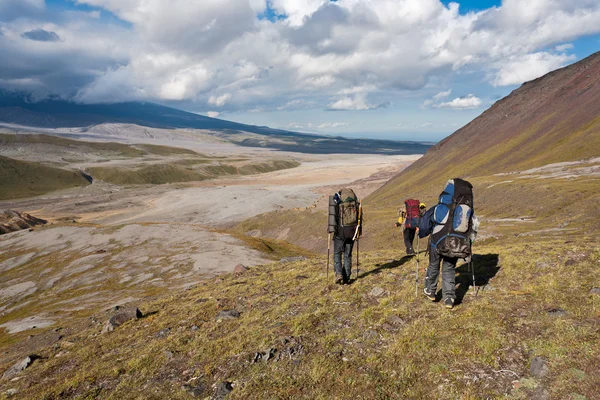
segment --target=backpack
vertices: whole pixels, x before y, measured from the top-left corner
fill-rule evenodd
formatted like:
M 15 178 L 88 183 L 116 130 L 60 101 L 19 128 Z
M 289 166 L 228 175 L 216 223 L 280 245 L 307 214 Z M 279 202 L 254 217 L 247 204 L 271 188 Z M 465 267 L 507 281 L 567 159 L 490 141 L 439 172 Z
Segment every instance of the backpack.
M 453 258 L 467 258 L 471 253 L 471 246 L 470 237 L 472 230 L 473 206 L 473 200 L 472 185 L 468 182 L 459 178 L 455 178 L 448 181 L 443 191 L 439 197 L 439 201 L 432 213 L 433 227 L 431 234 L 432 245 L 440 255 Z
M 336 237 L 343 240 L 350 239 L 356 240 L 362 233 L 362 208 L 358 199 L 352 189 L 343 189 L 333 196 L 333 203 L 336 204 L 332 207 L 330 202 L 329 232 L 335 232 Z M 333 219 L 331 216 L 332 211 L 336 213 Z M 332 227 L 335 220 L 335 228 Z
M 405 228 L 417 228 L 419 223 L 420 215 L 420 208 L 419 210 L 420 200 L 408 199 L 404 201 L 405 203 L 406 214 L 404 222 Z
M 340 226 L 344 227 L 351 226 L 356 226 L 358 223 L 358 200 L 355 194 L 352 189 L 345 189 L 340 190 L 339 195 L 340 200 L 339 207 L 339 216 L 340 214 L 339 222 Z

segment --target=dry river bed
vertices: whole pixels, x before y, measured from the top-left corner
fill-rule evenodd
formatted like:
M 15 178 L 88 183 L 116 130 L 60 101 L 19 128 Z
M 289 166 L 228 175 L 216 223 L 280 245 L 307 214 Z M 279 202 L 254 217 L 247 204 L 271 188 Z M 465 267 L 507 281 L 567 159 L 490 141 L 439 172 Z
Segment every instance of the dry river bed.
M 275 210 L 310 206 L 324 199 L 333 190 L 346 185 L 354 187 L 360 197 L 365 197 L 394 175 L 414 161 L 419 156 L 367 156 L 329 155 L 304 157 L 301 167 L 264 174 L 186 184 L 134 187 L 122 187 L 99 182 L 86 187 L 66 190 L 30 199 L 0 202 L 0 209 L 15 209 L 49 220 L 51 224 L 31 231 L 22 231 L 0 236 L 0 326 L 5 331 L 0 336 L 33 333 L 58 323 L 64 318 L 79 316 L 175 288 L 182 288 L 223 272 L 229 272 L 239 263 L 252 267 L 270 262 L 264 255 L 231 236 L 214 230 L 230 227 L 250 217 Z

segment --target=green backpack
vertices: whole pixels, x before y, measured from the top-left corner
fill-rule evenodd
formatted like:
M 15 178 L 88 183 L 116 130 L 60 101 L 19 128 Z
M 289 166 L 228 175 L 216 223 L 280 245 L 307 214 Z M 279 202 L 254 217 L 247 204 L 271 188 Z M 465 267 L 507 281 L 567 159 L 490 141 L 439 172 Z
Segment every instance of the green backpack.
M 358 213 L 359 205 L 357 197 L 352 189 L 344 188 L 339 192 L 340 202 L 339 207 L 340 219 L 339 221 L 341 226 L 345 227 L 350 226 L 356 226 L 358 223 Z

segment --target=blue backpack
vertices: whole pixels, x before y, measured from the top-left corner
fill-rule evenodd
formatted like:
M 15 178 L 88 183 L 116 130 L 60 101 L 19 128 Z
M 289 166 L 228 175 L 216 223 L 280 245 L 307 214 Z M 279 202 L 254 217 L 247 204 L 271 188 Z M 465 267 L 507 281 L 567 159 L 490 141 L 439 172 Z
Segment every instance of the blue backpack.
M 439 197 L 439 201 L 430 214 L 428 211 L 430 218 L 431 228 L 430 232 L 432 245 L 440 255 L 453 258 L 465 258 L 471 255 L 471 246 L 470 237 L 472 229 L 473 209 L 473 198 L 472 185 L 468 182 L 459 178 L 455 178 L 448 181 L 443 191 Z

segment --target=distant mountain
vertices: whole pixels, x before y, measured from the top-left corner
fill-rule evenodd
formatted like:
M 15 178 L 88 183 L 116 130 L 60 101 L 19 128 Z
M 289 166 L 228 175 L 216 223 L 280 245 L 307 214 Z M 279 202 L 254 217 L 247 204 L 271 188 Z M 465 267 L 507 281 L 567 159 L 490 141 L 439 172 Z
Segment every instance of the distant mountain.
M 311 153 L 404 154 L 423 154 L 431 144 L 416 142 L 404 142 L 385 140 L 352 139 L 300 133 L 260 126 L 248 125 L 200 115 L 149 102 L 129 102 L 110 104 L 80 104 L 58 99 L 48 99 L 38 102 L 30 101 L 27 95 L 0 90 L 0 122 L 35 127 L 52 128 L 84 127 L 106 123 L 121 123 L 160 128 L 184 128 L 209 130 L 235 136 L 240 133 L 251 133 L 266 136 L 266 141 L 259 137 L 233 140 L 236 144 L 251 147 L 266 147 L 280 150 Z

